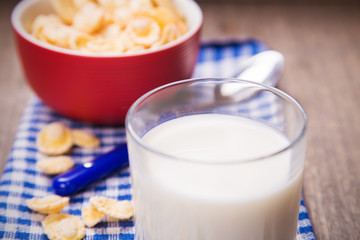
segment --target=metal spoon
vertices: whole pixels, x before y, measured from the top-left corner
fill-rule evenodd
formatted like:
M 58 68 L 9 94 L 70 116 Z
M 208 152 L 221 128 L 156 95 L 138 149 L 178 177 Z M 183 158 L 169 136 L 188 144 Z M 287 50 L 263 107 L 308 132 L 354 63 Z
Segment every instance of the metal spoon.
M 284 65 L 284 56 L 279 52 L 272 50 L 268 50 L 259 53 L 242 62 L 238 67 L 232 76 L 234 78 L 260 83 L 271 86 L 276 86 L 280 78 L 283 71 Z M 215 89 L 215 97 L 223 102 L 232 101 L 239 101 L 249 97 L 253 94 L 253 90 L 245 85 L 230 82 L 217 85 Z

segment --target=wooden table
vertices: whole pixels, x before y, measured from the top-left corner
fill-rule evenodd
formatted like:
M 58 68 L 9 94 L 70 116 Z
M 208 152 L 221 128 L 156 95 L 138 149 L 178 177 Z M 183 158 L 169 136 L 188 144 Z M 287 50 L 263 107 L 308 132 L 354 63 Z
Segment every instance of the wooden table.
M 360 5 L 267 5 L 201 3 L 205 18 L 203 38 L 223 37 L 221 38 L 255 36 L 265 41 L 270 47 L 283 53 L 286 59 L 285 71 L 279 87 L 295 97 L 304 107 L 309 117 L 308 145 L 304 183 L 304 195 L 317 239 L 360 240 L 360 80 Z M 0 104 L 0 173 L 10 151 L 16 129 L 25 106 L 31 92 L 25 83 L 15 51 L 9 21 L 10 12 L 16 1 L 1 1 L 0 13 L 0 27 L 2 35 L 0 41 L 1 55 Z

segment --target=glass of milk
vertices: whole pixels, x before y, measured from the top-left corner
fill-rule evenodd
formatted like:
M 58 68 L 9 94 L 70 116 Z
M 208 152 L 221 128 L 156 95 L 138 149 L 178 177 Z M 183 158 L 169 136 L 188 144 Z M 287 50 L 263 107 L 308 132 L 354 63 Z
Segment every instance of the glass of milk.
M 294 240 L 296 236 L 297 224 L 301 194 L 301 186 L 304 164 L 307 118 L 305 112 L 296 100 L 280 90 L 263 85 L 234 79 L 209 79 L 184 80 L 160 87 L 144 95 L 134 103 L 127 114 L 126 123 L 127 138 L 135 209 L 136 240 Z

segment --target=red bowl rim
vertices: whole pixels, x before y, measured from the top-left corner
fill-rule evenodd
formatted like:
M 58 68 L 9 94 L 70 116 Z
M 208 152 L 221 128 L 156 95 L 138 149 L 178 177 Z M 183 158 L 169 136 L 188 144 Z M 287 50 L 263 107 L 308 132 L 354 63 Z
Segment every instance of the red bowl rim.
M 76 50 L 63 48 L 49 44 L 50 43 L 43 42 L 37 39 L 31 35 L 24 29 L 20 20 L 21 15 L 32 5 L 43 0 L 23 0 L 16 5 L 12 12 L 11 17 L 11 24 L 14 31 L 29 42 L 42 48 L 62 54 L 82 57 L 103 58 L 117 58 L 139 56 L 151 54 L 161 52 L 175 47 L 183 43 L 192 38 L 199 33 L 201 28 L 203 24 L 203 17 L 202 12 L 199 6 L 195 1 L 191 0 L 177 0 L 176 3 L 182 4 L 186 6 L 186 12 L 190 15 L 192 14 L 195 18 L 194 23 L 186 33 L 177 39 L 171 42 L 154 49 L 149 49 L 141 50 L 133 52 L 125 53 L 96 53 L 84 52 Z

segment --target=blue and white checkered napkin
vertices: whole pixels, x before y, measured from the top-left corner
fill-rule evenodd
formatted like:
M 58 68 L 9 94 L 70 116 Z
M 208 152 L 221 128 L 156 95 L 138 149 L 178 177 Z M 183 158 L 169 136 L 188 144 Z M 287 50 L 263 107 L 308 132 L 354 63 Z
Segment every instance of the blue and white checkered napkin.
M 43 215 L 33 212 L 27 208 L 25 201 L 33 197 L 41 197 L 52 193 L 51 183 L 52 178 L 40 172 L 36 167 L 36 160 L 43 156 L 36 150 L 36 134 L 47 124 L 54 121 L 60 121 L 72 128 L 88 129 L 97 135 L 101 140 L 102 146 L 94 150 L 79 148 L 74 148 L 70 154 L 77 164 L 81 164 L 109 151 L 119 144 L 125 142 L 125 130 L 121 127 L 102 127 L 82 123 L 60 116 L 47 107 L 37 98 L 33 97 L 27 106 L 17 132 L 13 146 L 0 181 L 0 239 L 46 239 L 41 226 L 41 221 L 44 217 Z M 204 43 L 201 49 L 199 60 L 194 73 L 194 77 L 217 77 L 230 76 L 238 62 L 256 53 L 266 49 L 265 45 L 258 41 L 253 40 L 241 41 Z M 110 176 L 91 185 L 81 192 L 71 197 L 70 204 L 63 209 L 63 212 L 81 216 L 81 209 L 88 201 L 91 196 L 102 195 L 119 199 L 131 199 L 130 174 L 127 168 L 118 171 Z M 134 239 L 134 223 L 130 221 L 121 221 L 117 222 L 101 222 L 95 227 L 86 229 L 86 239 Z M 310 220 L 304 202 L 301 202 L 297 240 L 304 240 L 315 239 Z

